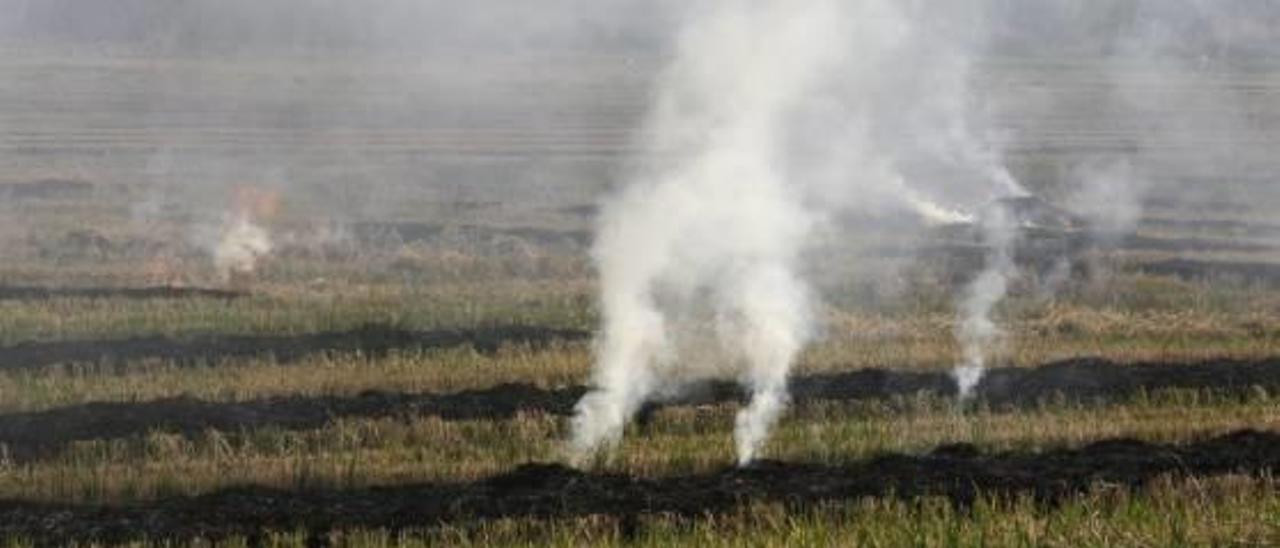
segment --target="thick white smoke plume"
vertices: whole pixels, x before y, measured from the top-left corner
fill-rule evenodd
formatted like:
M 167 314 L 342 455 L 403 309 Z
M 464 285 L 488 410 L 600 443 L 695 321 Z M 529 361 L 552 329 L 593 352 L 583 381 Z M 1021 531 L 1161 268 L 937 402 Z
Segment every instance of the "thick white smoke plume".
M 1014 215 L 1004 203 L 996 203 L 986 210 L 980 220 L 982 237 L 988 249 L 985 267 L 967 287 L 957 307 L 959 315 L 957 337 L 961 345 L 964 361 L 953 370 L 961 398 L 970 398 L 984 375 L 991 355 L 1002 337 L 1003 331 L 992 318 L 993 310 L 1008 294 L 1010 282 L 1017 273 L 1013 252 L 1018 237 L 1019 225 Z
M 846 35 L 839 1 L 796 3 L 778 0 L 762 2 L 724 1 L 698 14 L 682 38 L 678 59 L 665 76 L 649 130 L 652 150 L 676 153 L 671 165 L 644 166 L 654 171 L 635 183 L 606 211 L 596 250 L 603 283 L 604 334 L 599 347 L 595 390 L 580 402 L 574 422 L 573 450 L 579 458 L 618 440 L 625 425 L 640 405 L 671 381 L 713 364 L 684 363 L 681 346 L 700 344 L 687 337 L 711 335 L 716 358 L 733 370 L 752 392 L 751 404 L 738 415 L 736 434 L 740 462 L 752 461 L 786 403 L 788 372 L 813 330 L 809 291 L 798 272 L 798 257 L 814 221 L 781 158 L 788 114 L 843 53 Z M 710 328 L 681 333 L 679 328 L 709 322 Z
M 798 355 L 815 331 L 814 298 L 801 265 L 813 228 L 845 212 L 908 211 L 929 225 L 979 220 L 980 208 L 998 197 L 1022 194 L 993 151 L 970 133 L 967 57 L 956 52 L 971 43 L 947 33 L 966 26 L 961 19 L 951 28 L 933 27 L 927 10 L 881 0 L 809 2 L 722 0 L 696 8 L 680 38 L 675 60 L 662 77 L 645 135 L 648 155 L 639 161 L 639 175 L 605 208 L 595 252 L 601 273 L 604 327 L 597 351 L 595 390 L 580 401 L 573 424 L 572 455 L 580 461 L 617 442 L 631 416 L 648 400 L 678 390 L 681 383 L 700 377 L 732 373 L 751 390 L 751 403 L 738 415 L 736 436 L 740 463 L 752 461 L 786 404 L 786 379 Z
M 848 213 L 879 218 L 902 212 L 926 224 L 972 224 L 986 251 L 984 268 L 957 297 L 957 337 L 964 355 L 954 372 L 963 396 L 970 396 L 1001 344 L 1002 331 L 993 317 L 1018 273 L 1013 255 L 1024 227 L 1048 206 L 1032 196 L 1006 167 L 1003 146 L 1038 128 L 992 128 L 989 101 L 1008 100 L 999 88 L 973 89 L 975 62 L 989 46 L 992 3 L 977 1 L 943 5 L 881 0 L 799 2 L 715 0 L 692 7 L 668 70 L 660 77 L 636 169 L 625 190 L 604 209 L 595 254 L 601 274 L 604 327 L 597 351 L 595 390 L 579 402 L 571 445 L 579 460 L 619 441 L 627 421 L 646 401 L 678 391 L 681 384 L 698 377 L 734 375 L 752 391 L 751 404 L 739 414 L 736 432 L 740 462 L 752 461 L 785 405 L 787 373 L 817 328 L 816 295 L 806 278 L 806 247 L 816 230 Z M 1104 231 L 1129 230 L 1140 212 L 1139 173 L 1119 164 L 1091 174 L 1077 198 L 1097 201 L 1122 178 L 1135 192 L 1094 221 Z

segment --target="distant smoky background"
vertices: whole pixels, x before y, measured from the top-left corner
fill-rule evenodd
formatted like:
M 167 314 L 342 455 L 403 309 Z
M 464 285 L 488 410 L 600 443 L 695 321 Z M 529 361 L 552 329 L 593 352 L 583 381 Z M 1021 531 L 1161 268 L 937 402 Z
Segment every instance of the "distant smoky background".
M 52 144 L 81 144 L 44 157 L 10 160 L 52 169 L 73 165 L 111 179 L 180 179 L 182 192 L 197 191 L 224 179 L 304 187 L 309 199 L 324 199 L 345 207 L 401 203 L 398 186 L 413 183 L 412 193 L 433 189 L 443 199 L 467 200 L 476 187 L 532 188 L 571 178 L 606 179 L 588 150 L 556 151 L 556 143 L 575 138 L 589 149 L 593 129 L 626 127 L 617 118 L 635 114 L 620 103 L 636 69 L 627 67 L 625 54 L 654 48 L 661 25 L 650 2 L 545 2 L 533 7 L 500 2 L 464 5 L 452 2 L 385 1 L 373 3 L 295 1 L 167 2 L 129 0 L 101 2 L 4 0 L 0 31 L 15 61 L 63 63 L 11 91 L 25 112 L 63 112 L 67 119 L 30 128 Z M 139 138 L 126 150 L 103 150 L 114 143 L 87 142 L 85 129 L 131 131 Z M 109 59 L 111 71 L 79 64 L 80 59 Z M 108 154 L 112 162 L 94 162 L 94 157 Z
M 276 0 L 0 0 L 0 185 L 0 256 L 14 264 L 5 282 L 216 284 L 277 294 L 344 295 L 356 287 L 428 287 L 432 282 L 545 281 L 600 331 L 595 386 L 574 419 L 577 458 L 616 442 L 631 414 L 696 377 L 735 375 L 754 395 L 737 424 L 739 461 L 751 462 L 786 405 L 787 377 L 813 343 L 874 339 L 859 314 L 922 311 L 956 342 L 954 368 L 961 392 L 971 390 L 1001 357 L 1013 308 L 1040 307 L 1065 294 L 1076 304 L 1106 308 L 1153 263 L 1180 277 L 1189 258 L 1201 261 L 1280 261 L 1276 143 L 1280 141 L 1280 5 L 1270 1 L 862 0 L 555 0 L 527 2 Z M 79 199 L 40 201 L 56 191 Z
M 466 5 L 436 0 L 384 0 L 361 4 L 333 0 L 203 1 L 109 0 L 104 2 L 7 0 L 6 34 L 17 39 L 70 41 L 79 43 L 108 42 L 182 53 L 290 51 L 309 52 L 370 50 L 420 53 L 439 48 L 481 52 L 505 50 L 585 50 L 604 51 L 656 45 L 661 39 L 663 11 L 676 3 L 629 0 L 586 1 L 582 0 L 551 0 L 534 5 L 489 0 Z
M 128 215 L 141 228 L 162 221 L 184 227 L 178 236 L 198 247 L 210 245 L 245 186 L 280 193 L 280 215 L 322 239 L 366 221 L 489 224 L 567 232 L 583 249 L 594 226 L 595 204 L 622 184 L 635 158 L 655 79 L 670 60 L 678 24 L 700 3 L 630 0 L 554 0 L 536 3 L 385 0 L 374 2 L 310 1 L 0 0 L 0 35 L 6 84 L 0 92 L 0 177 L 16 181 L 52 177 L 84 180 L 129 196 Z M 1091 220 L 1099 233 L 1137 230 L 1156 204 L 1174 208 L 1209 203 L 1262 206 L 1280 201 L 1273 176 L 1276 100 L 1264 69 L 1280 51 L 1280 7 L 1266 0 L 1097 2 L 973 0 L 949 3 L 906 2 L 903 9 L 925 24 L 906 48 L 887 57 L 873 97 L 842 95 L 837 77 L 801 122 L 832 128 L 807 134 L 829 137 L 830 147 L 846 146 L 840 115 L 854 105 L 879 110 L 867 135 L 877 142 L 907 142 L 867 161 L 890 163 L 918 193 L 945 208 L 978 210 L 993 197 L 971 189 L 986 182 L 982 170 L 960 169 L 935 146 L 959 120 L 964 141 L 1030 191 Z M 856 247 L 914 256 L 921 244 L 896 241 L 926 232 L 891 192 L 858 183 L 859 174 L 810 166 L 812 174 L 832 179 L 814 199 L 845 202 L 844 217 L 829 225 L 831 240 Z M 852 295 L 896 297 L 894 272 L 864 272 L 868 265 L 853 259 L 835 265 L 813 258 L 815 275 L 835 293 L 866 284 Z M 929 92 L 938 86 L 956 91 L 944 97 Z

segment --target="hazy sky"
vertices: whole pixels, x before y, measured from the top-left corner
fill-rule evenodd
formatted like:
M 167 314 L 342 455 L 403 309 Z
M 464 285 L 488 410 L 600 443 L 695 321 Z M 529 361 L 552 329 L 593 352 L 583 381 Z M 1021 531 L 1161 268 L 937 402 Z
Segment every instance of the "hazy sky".
M 0 0 L 0 36 L 10 40 L 48 40 L 81 43 L 125 43 L 170 51 L 222 51 L 264 47 L 298 50 L 369 49 L 417 52 L 426 49 L 506 50 L 515 49 L 658 49 L 669 43 L 681 10 L 698 3 L 667 0 L 542 0 L 535 2 L 476 0 L 464 2 L 437 0 L 77 0 Z M 1280 50 L 1280 2 L 1265 0 L 1122 0 L 1081 2 L 1074 0 L 975 0 L 970 11 L 988 14 L 994 45 L 1002 53 L 1111 53 L 1116 37 L 1141 26 L 1163 26 L 1183 37 L 1188 52 L 1240 52 L 1255 55 Z

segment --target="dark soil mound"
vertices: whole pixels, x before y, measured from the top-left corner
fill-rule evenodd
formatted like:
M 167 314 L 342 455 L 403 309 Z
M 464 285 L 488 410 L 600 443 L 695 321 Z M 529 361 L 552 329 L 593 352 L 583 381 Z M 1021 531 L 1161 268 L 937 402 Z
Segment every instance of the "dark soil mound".
M 86 540 L 121 542 L 146 536 L 152 540 L 218 539 L 233 535 L 253 537 L 265 530 L 292 531 L 304 528 L 316 535 L 351 528 L 383 528 L 393 530 L 434 527 L 441 524 L 519 517 L 613 516 L 625 519 L 641 515 L 661 514 L 696 519 L 759 501 L 781 502 L 799 508 L 827 502 L 891 496 L 906 499 L 929 495 L 945 497 L 963 507 L 982 497 L 1030 496 L 1043 503 L 1052 503 L 1100 484 L 1136 488 L 1160 476 L 1203 477 L 1236 473 L 1264 476 L 1280 470 L 1280 434 L 1243 431 L 1184 445 L 1151 444 L 1133 440 L 1109 440 L 1080 448 L 1031 453 L 1014 452 L 987 454 L 974 451 L 937 451 L 924 455 L 888 455 L 843 466 L 765 462 L 708 474 L 655 479 L 581 472 L 552 464 L 531 464 L 486 481 L 460 484 L 431 484 L 346 491 L 286 491 L 258 488 L 233 489 L 203 496 L 110 507 L 0 502 L 0 531 L 51 545 Z
M 1280 249 L 1273 244 L 1217 238 L 1183 237 L 1155 237 L 1140 235 L 1098 236 L 1082 230 L 1063 230 L 1055 228 L 1028 227 L 1023 229 L 1013 251 L 1013 259 L 1022 271 L 1036 273 L 1042 277 L 1061 269 L 1063 264 L 1071 265 L 1071 278 L 1086 278 L 1092 274 L 1091 261 L 1085 258 L 1091 253 L 1125 251 L 1131 252 L 1188 253 L 1216 252 L 1267 253 Z M 936 238 L 913 245 L 891 245 L 873 246 L 866 251 L 868 256 L 883 259 L 917 258 L 923 260 L 948 283 L 956 285 L 969 284 L 985 267 L 990 250 L 977 239 L 977 229 L 969 224 L 936 229 Z M 1156 275 L 1196 279 L 1203 279 L 1211 277 L 1275 283 L 1280 277 L 1277 266 L 1263 263 L 1231 263 L 1176 259 L 1135 265 L 1135 270 Z
M 1205 389 L 1227 394 L 1243 394 L 1255 389 L 1280 390 L 1280 359 L 1252 361 L 1214 360 L 1196 363 L 1155 363 L 1121 364 L 1097 358 L 1082 358 L 1051 363 L 1037 368 L 1000 368 L 990 370 L 975 389 L 974 401 L 995 408 L 1020 408 L 1055 401 L 1079 403 L 1101 403 L 1125 401 L 1140 394 L 1172 389 Z M 865 370 L 851 373 L 841 373 L 798 378 L 792 381 L 793 398 L 798 401 L 813 400 L 860 400 L 927 393 L 953 397 L 957 392 L 954 380 L 946 373 L 895 372 L 884 370 Z
M 1138 271 L 1153 275 L 1174 277 L 1196 281 L 1235 280 L 1268 286 L 1280 286 L 1280 264 L 1255 262 L 1208 261 L 1187 259 L 1173 259 L 1169 260 L 1141 264 L 1136 267 Z
M 1054 363 L 1036 369 L 1008 368 L 991 370 L 982 380 L 976 390 L 976 399 L 997 408 L 1012 408 L 1030 406 L 1053 400 L 1082 403 L 1100 403 L 1127 400 L 1139 394 L 1172 389 L 1208 389 L 1227 394 L 1242 394 L 1255 389 L 1274 391 L 1280 388 L 1280 360 L 1245 361 L 1219 360 L 1187 364 L 1170 364 L 1150 363 L 1121 366 L 1103 359 L 1077 359 Z
M 1243 253 L 1262 253 L 1278 250 L 1277 246 L 1263 243 L 1246 242 L 1220 238 L 1203 238 L 1191 237 L 1161 238 L 1146 236 L 1132 235 L 1121 239 L 1113 246 L 1104 248 L 1134 251 L 1149 251 L 1174 253 L 1183 252 L 1224 252 L 1229 251 Z
M 1280 225 L 1258 222 L 1212 219 L 1213 220 L 1199 219 L 1146 218 L 1141 220 L 1140 227 L 1150 229 L 1189 232 L 1215 233 L 1233 237 L 1252 238 L 1274 238 L 1280 236 Z
M 86 196 L 93 193 L 95 187 L 92 183 L 72 179 L 48 178 L 28 182 L 10 183 L 0 184 L 0 198 L 15 200 L 80 197 Z
M 433 242 L 448 237 L 456 237 L 471 241 L 483 241 L 504 237 L 515 237 L 531 243 L 542 245 L 561 245 L 584 246 L 590 243 L 592 236 L 588 231 L 562 230 L 554 230 L 530 227 L 496 227 L 472 225 L 450 225 L 415 222 L 365 222 L 352 225 L 352 232 L 359 241 L 374 244 L 391 242 L 410 243 Z
M 32 301 L 58 299 L 86 299 L 171 300 L 201 298 L 224 300 L 231 300 L 250 296 L 246 292 L 206 288 L 162 286 L 158 287 L 124 288 L 103 287 L 61 288 L 25 286 L 0 286 L 0 300 Z
M 435 416 L 448 420 L 474 420 L 484 418 L 511 417 L 522 411 L 537 411 L 567 416 L 586 390 L 577 388 L 549 392 L 529 385 L 506 384 L 487 389 L 440 395 L 412 395 L 370 391 L 355 397 L 284 397 L 241 403 L 218 403 L 183 397 L 138 403 L 93 403 L 40 412 L 0 416 L 0 443 L 5 444 L 9 457 L 21 463 L 54 454 L 77 441 L 116 439 L 142 435 L 154 431 L 164 431 L 193 437 L 209 430 L 232 432 L 267 427 L 289 430 L 306 430 L 323 427 L 336 419 Z
M 332 352 L 360 352 L 370 355 L 381 355 L 396 350 L 471 347 L 481 352 L 493 352 L 508 344 L 546 345 L 556 341 L 576 341 L 588 339 L 590 334 L 585 331 L 514 325 L 461 329 L 414 331 L 379 325 L 371 325 L 349 331 L 283 336 L 214 336 L 185 339 L 177 339 L 161 336 L 114 340 L 25 343 L 0 349 L 0 369 L 35 369 L 64 364 L 84 363 L 122 365 L 131 360 L 152 359 L 174 360 L 180 364 L 202 363 L 223 358 L 259 356 L 271 356 L 282 362 L 294 361 L 307 356 Z

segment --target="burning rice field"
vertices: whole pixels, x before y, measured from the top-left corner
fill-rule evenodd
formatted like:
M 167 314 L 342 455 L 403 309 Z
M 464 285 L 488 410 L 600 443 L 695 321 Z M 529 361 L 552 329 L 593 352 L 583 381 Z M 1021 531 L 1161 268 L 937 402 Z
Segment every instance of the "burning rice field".
M 1268 54 L 1280 12 L 1261 3 L 1133 2 L 1068 10 L 1051 2 L 963 2 L 930 8 L 890 1 L 705 1 L 692 8 L 625 0 L 558 0 L 537 8 L 458 8 L 406 0 L 360 9 L 322 0 L 297 8 L 306 21 L 252 2 L 131 2 L 118 18 L 62 0 L 1 0 L 0 69 L 0 208 L 0 541 L 15 546 L 763 545 L 1270 545 L 1280 543 L 1280 189 L 1280 68 Z

